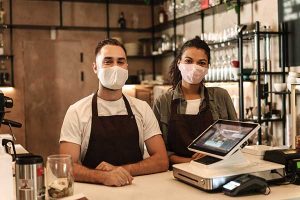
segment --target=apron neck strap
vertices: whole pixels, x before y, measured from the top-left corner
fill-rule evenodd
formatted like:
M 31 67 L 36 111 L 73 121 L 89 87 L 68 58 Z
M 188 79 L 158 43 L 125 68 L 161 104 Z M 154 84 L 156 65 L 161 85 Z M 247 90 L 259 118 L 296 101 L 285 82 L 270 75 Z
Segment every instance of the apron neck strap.
M 92 115 L 94 116 L 98 116 L 97 101 L 97 92 L 98 92 L 97 90 L 92 99 Z M 124 94 L 122 94 L 123 99 L 126 107 L 127 112 L 129 116 L 133 116 L 133 113 L 128 101 Z
M 199 107 L 199 114 L 201 110 L 202 111 L 209 109 L 209 97 L 207 88 L 204 86 L 203 85 L 204 89 L 204 97 L 205 97 Z M 175 99 L 171 101 L 171 114 L 177 114 L 177 107 L 181 100 L 181 99 L 177 98 L 179 99 Z

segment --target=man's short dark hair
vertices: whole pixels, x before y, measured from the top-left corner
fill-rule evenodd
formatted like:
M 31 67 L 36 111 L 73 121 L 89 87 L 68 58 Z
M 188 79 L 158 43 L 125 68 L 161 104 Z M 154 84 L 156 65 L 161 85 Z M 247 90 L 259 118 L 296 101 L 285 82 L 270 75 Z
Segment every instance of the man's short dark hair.
M 101 50 L 104 46 L 109 45 L 118 46 L 122 48 L 124 51 L 126 56 L 127 54 L 126 50 L 125 48 L 122 43 L 121 43 L 117 40 L 115 39 L 110 38 L 103 40 L 99 42 L 95 50 L 95 56 L 97 56 L 97 55 Z

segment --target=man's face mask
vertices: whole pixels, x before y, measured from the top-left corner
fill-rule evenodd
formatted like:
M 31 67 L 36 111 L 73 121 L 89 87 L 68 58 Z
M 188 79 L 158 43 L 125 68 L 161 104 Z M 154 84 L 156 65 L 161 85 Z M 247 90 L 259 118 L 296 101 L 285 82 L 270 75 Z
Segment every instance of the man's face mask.
M 110 60 L 108 63 L 108 64 L 105 63 L 107 62 L 102 60 L 104 59 L 100 56 L 97 56 L 96 59 L 96 64 L 98 69 L 97 72 L 98 77 L 102 85 L 103 86 L 110 89 L 115 90 L 121 89 L 125 84 L 125 83 L 128 78 L 128 70 L 123 68 L 116 65 L 103 67 L 103 65 L 107 65 L 113 64 Z M 122 64 L 125 65 L 127 65 L 127 63 Z
M 110 89 L 115 90 L 121 89 L 125 84 L 125 83 L 128 78 L 128 70 L 125 69 L 118 66 L 114 66 L 105 68 L 100 67 L 102 66 L 97 66 L 98 68 L 98 74 L 97 74 L 100 81 L 103 86 Z
M 193 84 L 198 84 L 202 81 L 204 77 L 208 72 L 208 68 L 200 66 L 196 64 L 187 64 L 179 63 L 178 67 L 181 72 L 182 78 L 182 79 L 188 83 Z

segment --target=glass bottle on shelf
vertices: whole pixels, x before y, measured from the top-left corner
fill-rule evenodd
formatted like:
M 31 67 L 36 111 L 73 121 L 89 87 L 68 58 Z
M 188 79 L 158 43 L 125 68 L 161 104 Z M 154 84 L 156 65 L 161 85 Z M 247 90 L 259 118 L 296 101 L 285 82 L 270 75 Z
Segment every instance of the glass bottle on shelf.
M 165 23 L 167 21 L 167 17 L 168 17 L 163 6 L 163 5 L 160 6 L 159 15 L 159 23 Z
M 4 24 L 5 22 L 5 14 L 6 14 L 3 8 L 3 2 L 4 1 L 0 0 L 0 24 Z
M 118 20 L 119 28 L 126 28 L 126 20 L 124 16 L 124 12 L 122 12 L 121 11 L 120 16 Z
M 0 32 L 0 55 L 4 55 L 4 47 L 3 34 L 4 33 Z
M 139 17 L 137 13 L 133 13 L 132 18 L 132 27 L 136 29 L 139 27 Z
M 6 68 L 5 61 L 3 60 L 1 60 L 0 65 L 0 70 L 6 70 Z

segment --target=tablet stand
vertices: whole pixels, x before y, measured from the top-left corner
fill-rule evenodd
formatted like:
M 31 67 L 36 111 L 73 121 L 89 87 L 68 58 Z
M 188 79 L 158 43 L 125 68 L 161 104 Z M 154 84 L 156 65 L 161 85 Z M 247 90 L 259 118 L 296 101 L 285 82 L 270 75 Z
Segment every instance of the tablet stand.
M 235 152 L 235 153 L 228 157 L 224 159 L 211 164 L 206 165 L 192 160 L 190 163 L 192 165 L 204 167 L 209 168 L 224 167 L 235 166 L 239 165 L 240 166 L 244 166 L 249 164 L 249 162 L 248 160 L 241 151 L 240 149 Z

